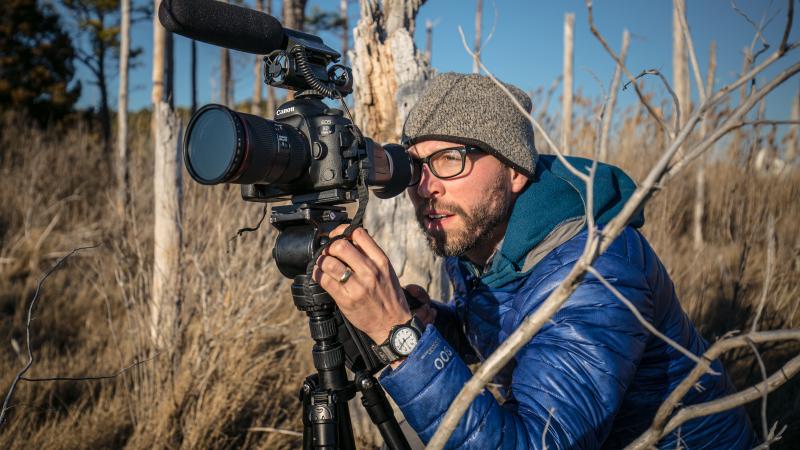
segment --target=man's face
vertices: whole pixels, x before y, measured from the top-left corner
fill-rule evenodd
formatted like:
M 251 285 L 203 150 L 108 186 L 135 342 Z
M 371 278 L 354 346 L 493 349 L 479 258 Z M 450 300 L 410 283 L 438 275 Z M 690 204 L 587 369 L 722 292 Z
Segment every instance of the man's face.
M 465 170 L 455 178 L 441 179 L 432 174 L 429 167 L 425 164 L 419 183 L 407 190 L 416 210 L 416 217 L 434 252 L 440 256 L 453 256 L 466 255 L 475 262 L 484 263 L 503 236 L 514 194 L 524 189 L 527 178 L 506 166 L 493 156 L 481 153 L 466 154 Z M 414 158 L 424 158 L 441 149 L 459 147 L 459 144 L 443 141 L 426 141 L 411 147 L 408 153 Z

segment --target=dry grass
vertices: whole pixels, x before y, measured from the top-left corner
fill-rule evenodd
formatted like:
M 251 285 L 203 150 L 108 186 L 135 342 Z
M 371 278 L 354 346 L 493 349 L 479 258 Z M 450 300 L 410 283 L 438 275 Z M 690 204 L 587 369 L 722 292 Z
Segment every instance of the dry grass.
M 112 178 L 95 131 L 82 123 L 62 129 L 36 130 L 15 115 L 4 116 L 0 138 L 0 382 L 4 390 L 24 362 L 24 312 L 41 273 L 72 247 L 101 243 L 99 248 L 82 252 L 46 281 L 32 325 L 32 341 L 37 360 L 29 376 L 110 374 L 136 359 L 153 358 L 111 381 L 22 383 L 18 388 L 9 421 L 0 431 L 0 448 L 297 448 L 299 439 L 283 435 L 247 431 L 254 426 L 301 429 L 296 389 L 310 369 L 306 319 L 293 308 L 286 280 L 278 274 L 270 256 L 274 232 L 269 228 L 231 242 L 230 238 L 240 226 L 253 224 L 260 216 L 260 206 L 241 202 L 237 187 L 202 188 L 186 181 L 184 211 L 184 302 L 181 337 L 171 350 L 156 354 L 149 341 L 147 307 L 152 271 L 152 165 L 146 113 L 132 117 L 132 206 L 122 218 L 112 213 Z M 723 143 L 708 165 L 704 247 L 697 252 L 691 245 L 691 214 L 694 195 L 694 175 L 689 172 L 666 187 L 648 206 L 645 233 L 669 269 L 686 309 L 705 336 L 712 340 L 730 330 L 749 328 L 764 281 L 768 217 L 774 217 L 777 242 L 777 264 L 762 328 L 796 327 L 800 325 L 800 237 L 795 226 L 800 217 L 800 170 L 773 177 L 753 170 L 749 155 L 751 134 L 732 151 L 732 142 Z M 611 142 L 612 160 L 637 178 L 643 174 L 659 147 L 660 134 L 645 118 L 630 110 Z M 790 426 L 785 443 L 800 440 L 800 384 L 795 380 L 770 398 L 769 418 Z M 742 351 L 727 358 L 733 379 L 739 387 L 759 381 L 752 356 Z M 576 124 L 577 148 L 592 148 L 594 125 L 585 119 Z M 769 370 L 797 347 L 763 348 Z M 582 117 L 590 117 L 595 106 L 584 100 Z

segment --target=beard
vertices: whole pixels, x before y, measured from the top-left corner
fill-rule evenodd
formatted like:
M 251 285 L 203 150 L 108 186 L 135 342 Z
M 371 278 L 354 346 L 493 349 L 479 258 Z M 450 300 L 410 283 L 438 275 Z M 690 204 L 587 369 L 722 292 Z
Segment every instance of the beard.
M 416 207 L 416 219 L 432 250 L 438 257 L 460 256 L 493 238 L 495 229 L 507 220 L 511 204 L 511 194 L 508 190 L 510 176 L 505 170 L 502 174 L 481 198 L 471 214 L 456 204 L 431 200 L 422 203 Z M 451 214 L 463 218 L 464 228 L 447 232 L 443 229 L 439 228 L 426 229 L 425 223 L 426 219 L 424 211 L 427 209 L 447 211 Z

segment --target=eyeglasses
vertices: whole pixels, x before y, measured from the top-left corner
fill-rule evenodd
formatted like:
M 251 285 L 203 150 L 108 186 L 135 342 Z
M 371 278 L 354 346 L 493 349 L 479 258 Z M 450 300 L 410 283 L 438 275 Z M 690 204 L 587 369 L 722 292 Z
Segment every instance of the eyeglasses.
M 413 168 L 411 181 L 408 186 L 415 186 L 420 182 L 423 169 L 423 165 L 427 165 L 432 174 L 440 179 L 447 179 L 455 177 L 461 174 L 465 170 L 468 159 L 466 156 L 469 153 L 484 153 L 480 148 L 469 146 L 458 147 L 441 149 L 423 158 L 411 158 Z

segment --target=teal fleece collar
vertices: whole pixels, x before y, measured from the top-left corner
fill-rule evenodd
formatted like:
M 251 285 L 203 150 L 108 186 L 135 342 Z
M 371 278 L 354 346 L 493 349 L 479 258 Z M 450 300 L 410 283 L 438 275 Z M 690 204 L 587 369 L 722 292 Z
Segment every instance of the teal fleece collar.
M 573 174 L 554 155 L 540 155 L 532 181 L 515 202 L 501 248 L 493 257 L 490 268 L 481 277 L 480 282 L 492 288 L 500 288 L 510 282 L 527 274 L 520 271 L 529 252 L 545 239 L 550 232 L 567 221 L 585 216 L 584 203 L 586 196 L 586 184 Z M 635 184 L 620 168 L 599 162 L 595 173 L 593 210 L 596 224 L 602 226 L 609 222 L 622 208 L 636 188 Z M 568 157 L 568 161 L 579 170 L 588 174 L 593 161 L 584 158 Z M 644 215 L 641 210 L 630 220 L 629 225 L 638 228 L 644 224 Z M 461 257 L 459 261 L 462 268 L 475 274 L 475 268 L 468 259 Z

